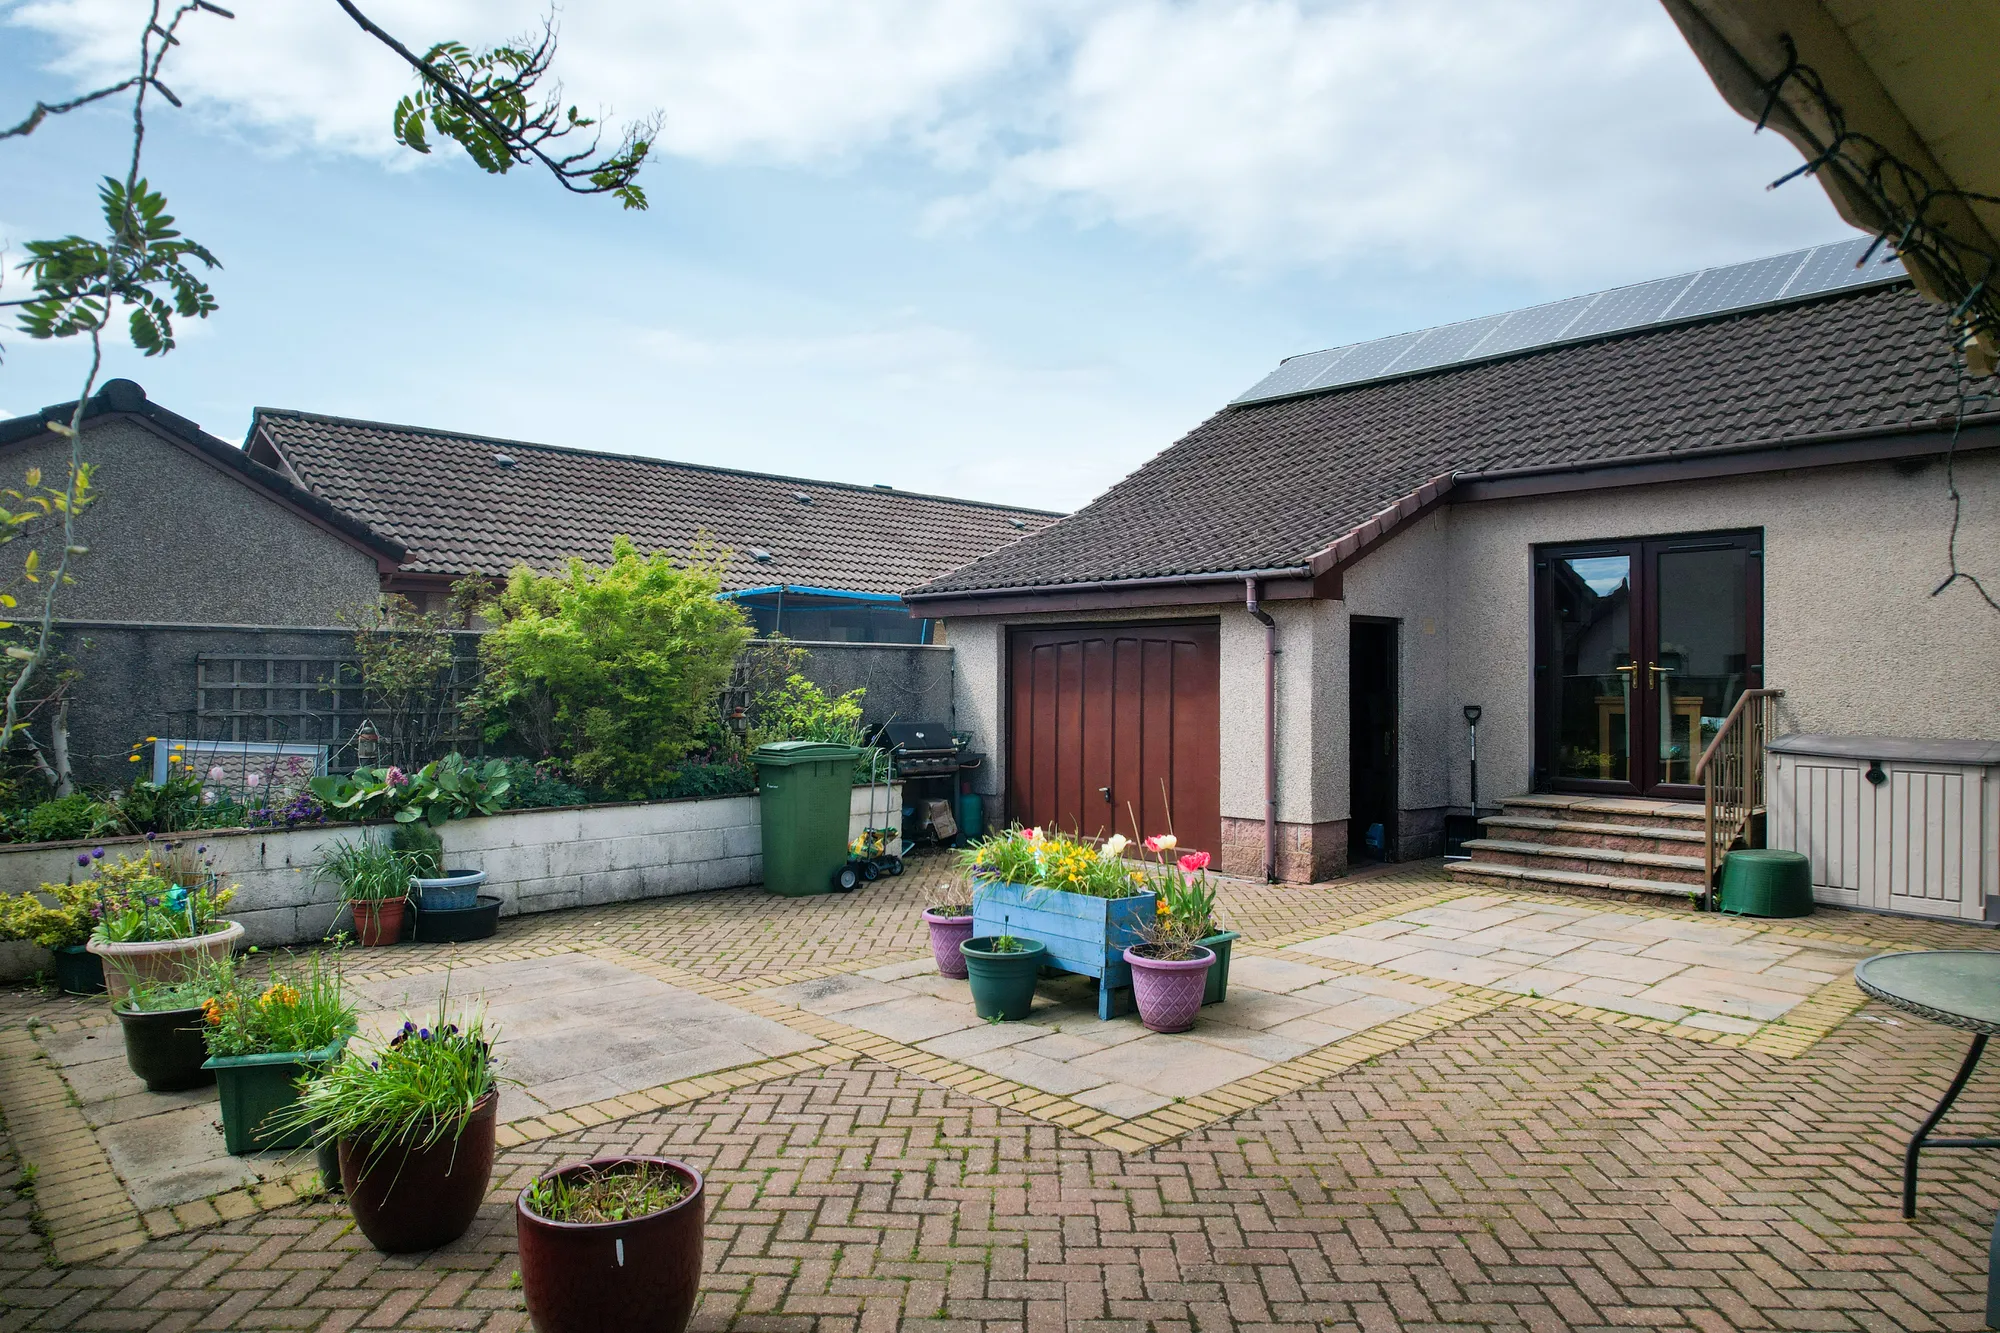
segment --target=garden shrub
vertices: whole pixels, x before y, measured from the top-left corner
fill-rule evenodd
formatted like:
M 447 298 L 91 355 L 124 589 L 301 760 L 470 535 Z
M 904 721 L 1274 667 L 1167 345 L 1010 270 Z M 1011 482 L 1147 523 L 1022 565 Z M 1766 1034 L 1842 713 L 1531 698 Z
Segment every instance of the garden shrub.
M 518 749 L 561 757 L 578 782 L 620 798 L 643 798 L 674 777 L 684 759 L 711 739 L 717 729 L 716 702 L 751 631 L 739 607 L 715 597 L 721 588 L 719 563 L 701 558 L 684 566 L 665 553 L 641 555 L 629 538 L 619 537 L 609 567 L 596 568 L 574 558 L 561 574 L 543 575 L 518 567 L 497 599 L 482 611 L 493 626 L 480 647 L 486 676 L 476 705 L 492 741 L 511 734 Z
M 29 841 L 77 840 L 91 837 L 115 827 L 115 817 L 102 803 L 82 792 L 40 803 L 28 811 L 23 820 L 23 832 Z

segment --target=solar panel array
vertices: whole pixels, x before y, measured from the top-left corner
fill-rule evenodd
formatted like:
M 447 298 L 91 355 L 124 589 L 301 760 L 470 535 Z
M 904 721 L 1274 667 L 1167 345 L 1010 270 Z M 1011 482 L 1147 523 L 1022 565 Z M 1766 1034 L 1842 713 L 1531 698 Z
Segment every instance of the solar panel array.
M 1492 359 L 1530 349 L 1589 340 L 1615 333 L 1691 320 L 1898 280 L 1906 276 L 1899 261 L 1876 257 L 1857 267 L 1873 241 L 1858 238 L 1785 254 L 1632 285 L 1519 310 L 1292 357 L 1231 402 L 1238 405 L 1327 390 L 1369 381 Z

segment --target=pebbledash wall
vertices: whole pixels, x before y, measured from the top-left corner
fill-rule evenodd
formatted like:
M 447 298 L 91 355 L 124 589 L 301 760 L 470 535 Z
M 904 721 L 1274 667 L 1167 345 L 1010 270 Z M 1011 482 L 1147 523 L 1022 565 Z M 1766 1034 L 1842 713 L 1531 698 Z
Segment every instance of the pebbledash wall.
M 1964 583 L 1933 595 L 1949 571 L 1945 544 L 1954 516 L 1941 458 L 1917 458 L 1451 504 L 1420 517 L 1344 570 L 1343 600 L 1268 602 L 1279 631 L 1277 720 L 1279 872 L 1299 882 L 1332 878 L 1347 864 L 1349 628 L 1355 616 L 1397 625 L 1399 849 L 1404 860 L 1440 854 L 1446 811 L 1468 809 L 1470 753 L 1462 706 L 1479 704 L 1482 807 L 1533 788 L 1533 558 L 1537 545 L 1745 529 L 1762 531 L 1765 681 L 1787 691 L 1779 709 L 1780 731 L 2000 740 L 2000 621 Z M 1220 625 L 1222 869 L 1254 876 L 1262 863 L 1263 632 L 1238 599 L 1227 602 L 1097 614 L 1075 612 L 953 617 L 948 624 L 956 662 L 958 726 L 1001 739 L 1006 721 L 1007 631 L 1016 626 L 1213 617 Z M 1994 588 L 2000 575 L 2000 449 L 1983 449 L 1957 458 L 1960 565 Z M 976 777 L 992 826 L 1006 823 L 1006 744 L 997 738 Z
M 507 916 L 759 884 L 762 876 L 760 802 L 745 796 L 518 811 L 448 823 L 440 829 L 449 868 L 483 869 L 489 878 L 482 892 L 500 897 Z M 333 825 L 286 831 L 209 832 L 187 835 L 209 849 L 222 882 L 238 888 L 227 916 L 245 925 L 245 944 L 269 946 L 318 941 L 327 935 L 337 915 L 337 887 L 316 877 L 312 869 L 332 842 L 354 837 L 362 825 Z M 0 888 L 12 892 L 83 876 L 76 857 L 93 843 L 0 846 Z M 0 943 L 0 980 L 19 980 L 49 966 L 47 952 L 22 943 Z M 850 797 L 850 837 L 859 835 L 869 816 L 869 788 L 857 786 Z M 126 838 L 100 843 L 112 857 L 144 846 L 143 840 Z M 900 783 L 890 793 L 900 803 Z

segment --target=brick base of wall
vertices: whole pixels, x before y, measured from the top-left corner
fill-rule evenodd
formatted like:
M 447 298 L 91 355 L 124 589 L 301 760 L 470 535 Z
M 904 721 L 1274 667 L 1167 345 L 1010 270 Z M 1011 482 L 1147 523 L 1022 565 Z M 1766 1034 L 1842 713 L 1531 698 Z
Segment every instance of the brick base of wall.
M 1427 859 L 1443 855 L 1445 850 L 1444 819 L 1447 807 L 1399 811 L 1397 834 L 1398 860 L 1409 861 Z
M 1286 883 L 1312 883 L 1334 879 L 1345 871 L 1348 861 L 1348 820 L 1334 820 L 1310 824 L 1279 821 L 1277 828 L 1277 877 Z M 1264 824 L 1259 820 L 1224 817 L 1222 821 L 1222 845 L 1219 858 L 1223 873 L 1255 878 L 1263 874 Z

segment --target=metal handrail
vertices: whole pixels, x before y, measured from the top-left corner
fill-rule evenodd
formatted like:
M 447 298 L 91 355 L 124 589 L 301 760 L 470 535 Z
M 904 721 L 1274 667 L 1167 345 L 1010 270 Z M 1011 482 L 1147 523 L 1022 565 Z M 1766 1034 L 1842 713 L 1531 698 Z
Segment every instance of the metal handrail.
M 1704 909 L 1712 907 L 1723 856 L 1738 837 L 1744 834 L 1765 798 L 1765 743 L 1775 719 L 1775 701 L 1785 693 L 1779 689 L 1753 689 L 1744 691 L 1697 762 L 1693 776 L 1702 783 L 1704 795 Z

